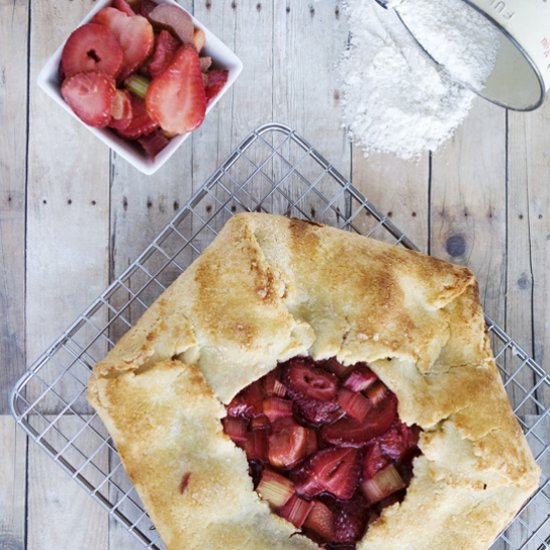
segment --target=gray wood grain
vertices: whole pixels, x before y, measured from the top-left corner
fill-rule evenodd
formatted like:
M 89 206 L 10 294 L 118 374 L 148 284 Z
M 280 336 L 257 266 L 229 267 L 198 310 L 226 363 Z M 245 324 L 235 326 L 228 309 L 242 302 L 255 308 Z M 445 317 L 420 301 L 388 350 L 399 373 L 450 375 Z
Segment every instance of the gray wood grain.
M 0 216 L 0 265 L 5 266 L 0 272 L 0 348 L 0 357 L 4 359 L 0 368 L 0 414 L 7 414 L 10 389 L 24 370 L 26 365 L 25 346 L 25 221 L 27 169 L 26 165 L 27 113 L 25 98 L 27 94 L 27 65 L 28 3 L 0 0 L 0 129 Z
M 245 135 L 258 125 L 274 119 L 294 127 L 345 175 L 420 246 L 440 257 L 469 264 L 479 277 L 488 313 L 501 323 L 542 363 L 550 343 L 550 133 L 550 105 L 532 114 L 511 114 L 479 102 L 451 142 L 430 158 L 426 155 L 417 162 L 403 162 L 382 154 L 366 158 L 351 148 L 340 125 L 340 97 L 334 67 L 347 44 L 347 27 L 339 1 L 260 0 L 181 2 L 240 56 L 246 66 L 241 77 L 204 123 L 156 176 L 146 178 L 113 154 L 36 87 L 36 76 L 43 63 L 95 2 L 33 2 L 30 28 L 27 0 L 0 0 L 0 264 L 0 415 L 7 410 L 7 394 L 28 358 L 32 361 L 104 287 L 108 279 L 121 273 Z M 0 545 L 21 549 L 79 548 L 123 550 L 135 548 L 137 543 L 32 442 L 27 449 L 25 437 L 9 418 L 0 416 Z M 271 178 L 283 175 L 283 163 L 274 161 L 265 166 L 266 179 L 257 181 L 250 191 L 260 193 Z M 204 219 L 218 206 L 217 197 L 203 203 L 197 213 Z M 289 182 L 287 191 L 292 199 L 301 192 L 298 178 Z M 518 373 L 517 381 L 527 387 L 533 378 L 528 370 Z M 526 422 L 535 422 L 532 405 L 521 410 Z M 320 200 L 308 204 L 318 216 L 327 205 Z M 59 410 L 60 402 L 54 399 L 43 403 L 45 411 Z M 76 418 L 66 418 L 59 425 L 74 431 Z M 509 532 L 512 542 L 520 541 L 524 533 L 518 528 Z M 284 200 L 266 201 L 266 207 L 284 208 Z M 128 312 L 128 319 L 133 322 L 142 311 L 138 307 Z M 59 388 L 65 394 L 77 391 L 78 383 Z M 540 507 L 526 521 L 540 522 Z M 105 452 L 97 458 L 107 469 L 109 458 Z M 303 166 L 305 176 L 315 175 L 313 166 Z M 196 217 L 189 221 L 189 230 L 203 222 Z M 512 396 L 520 400 L 524 392 L 517 387 Z M 157 256 L 151 260 L 151 268 L 163 261 Z M 44 387 L 31 388 L 30 399 Z M 372 221 L 358 220 L 360 228 Z M 531 444 L 541 449 L 533 435 Z M 338 222 L 338 216 L 324 221 Z
M 85 127 L 62 110 L 36 85 L 37 75 L 47 59 L 93 6 L 93 1 L 72 2 L 66 0 L 58 2 L 37 2 L 32 4 L 30 46 L 29 137 L 26 236 L 27 261 L 26 268 L 27 357 L 32 361 L 47 348 L 102 290 L 108 281 L 109 207 L 109 149 L 92 135 Z M 41 403 L 45 411 L 53 412 L 61 406 L 58 400 L 46 400 Z M 63 381 L 58 389 L 72 395 L 80 389 L 76 386 Z M 30 395 L 38 396 L 44 389 L 43 385 L 29 387 Z M 56 375 L 53 371 L 45 383 L 51 383 Z
M 6 415 L 0 415 L 0 438 L 1 446 L 0 491 L 0 548 L 11 550 L 22 550 L 25 546 L 26 537 L 25 528 L 26 506 L 26 467 L 27 443 L 23 431 L 18 428 L 12 418 Z

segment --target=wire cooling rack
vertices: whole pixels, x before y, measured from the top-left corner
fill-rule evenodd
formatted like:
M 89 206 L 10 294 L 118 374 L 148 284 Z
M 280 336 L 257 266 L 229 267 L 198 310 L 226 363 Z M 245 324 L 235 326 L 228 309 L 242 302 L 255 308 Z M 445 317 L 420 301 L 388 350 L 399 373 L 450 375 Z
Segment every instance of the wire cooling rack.
M 308 143 L 289 128 L 278 124 L 269 124 L 259 128 L 243 141 L 139 257 L 30 368 L 14 389 L 11 403 L 13 415 L 26 432 L 77 482 L 82 486 L 147 548 L 164 548 L 123 468 L 116 450 L 103 425 L 86 402 L 85 387 L 91 369 L 158 296 L 205 248 L 230 216 L 242 211 L 263 211 L 310 219 L 415 249 L 415 245 L 389 220 L 385 217 Z M 492 549 L 550 549 L 550 381 L 543 369 L 500 328 L 488 320 L 494 353 L 515 412 L 543 473 L 542 486 L 520 512 L 511 527 L 502 534 Z

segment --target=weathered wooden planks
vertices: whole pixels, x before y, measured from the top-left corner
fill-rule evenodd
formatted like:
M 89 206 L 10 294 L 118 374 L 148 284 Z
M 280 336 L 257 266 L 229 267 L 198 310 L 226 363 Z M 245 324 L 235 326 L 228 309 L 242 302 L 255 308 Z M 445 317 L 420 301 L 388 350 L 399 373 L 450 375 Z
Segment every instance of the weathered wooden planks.
M 32 361 L 59 335 L 105 286 L 108 278 L 109 208 L 109 150 L 78 122 L 72 119 L 36 86 L 36 76 L 46 60 L 94 4 L 91 0 L 80 2 L 41 2 L 32 4 L 32 13 L 29 102 L 30 106 L 27 217 L 27 357 Z M 59 405 L 45 401 L 41 404 L 45 410 Z M 45 387 L 31 388 L 31 394 L 36 395 Z M 67 387 L 68 392 L 75 392 L 75 387 Z
M 32 550 L 40 550 L 60 548 L 68 550 L 80 550 L 84 548 L 102 550 L 108 548 L 108 516 L 95 501 L 40 448 L 35 443 L 29 447 L 28 468 L 28 518 L 27 549 Z M 57 421 L 56 426 L 62 434 L 75 433 L 80 427 L 82 421 L 76 417 L 66 416 Z M 48 436 L 48 440 L 58 450 L 65 445 L 67 441 L 52 428 Z M 80 438 L 76 444 L 83 453 L 92 453 L 95 449 L 95 441 Z M 93 461 L 107 465 L 107 453 L 106 449 L 96 454 Z M 77 453 L 73 453 L 75 464 Z M 51 421 L 55 418 L 51 416 L 47 419 Z M 78 461 L 84 462 L 80 455 Z M 68 451 L 64 456 L 70 456 Z
M 355 150 L 352 157 L 340 127 L 338 90 L 331 78 L 332 67 L 343 50 L 347 31 L 338 11 L 339 2 L 257 1 L 185 2 L 205 24 L 238 52 L 246 68 L 233 90 L 223 98 L 204 125 L 156 177 L 143 177 L 108 150 L 36 88 L 36 75 L 43 62 L 93 4 L 91 0 L 83 2 L 32 3 L 29 151 L 29 203 L 25 203 L 25 165 L 27 4 L 23 1 L 0 0 L 0 65 L 6 80 L 0 80 L 0 261 L 5 267 L 0 276 L 0 357 L 0 413 L 5 410 L 5 397 L 24 360 L 24 262 L 25 209 L 28 216 L 27 326 L 29 359 L 41 352 L 105 285 L 108 272 L 119 274 L 246 133 L 259 124 L 274 119 L 293 125 L 347 176 L 353 166 L 354 183 L 422 248 L 428 249 L 430 229 L 432 250 L 437 256 L 469 263 L 480 277 L 488 310 L 542 363 L 550 336 L 548 323 L 550 235 L 549 139 L 550 106 L 530 115 L 510 113 L 508 120 L 508 163 L 504 164 L 506 133 L 504 112 L 479 104 L 453 142 L 433 157 L 430 197 L 430 163 L 427 157 L 415 164 L 376 154 L 366 160 Z M 0 484 L 0 510 L 9 509 L 8 516 L 0 512 L 0 542 L 25 547 L 25 491 L 29 496 L 28 548 L 136 548 L 134 539 L 108 516 L 32 442 L 25 460 L 25 438 L 9 418 L 0 418 L 1 463 Z M 531 380 L 527 369 L 516 380 L 526 386 Z M 465 253 L 456 255 L 462 245 L 458 235 L 465 236 Z M 277 174 L 280 165 L 265 168 Z
M 0 415 L 0 461 L 2 465 L 0 469 L 0 548 L 19 550 L 25 548 L 26 535 L 25 530 L 26 498 L 26 471 L 27 443 L 23 431 L 17 427 L 13 419 L 6 415 Z
M 0 357 L 5 359 L 0 367 L 0 415 L 8 413 L 8 401 L 10 389 L 25 369 L 25 311 L 24 307 L 25 293 L 25 227 L 26 175 L 27 109 L 24 99 L 27 95 L 27 68 L 28 2 L 14 2 L 10 0 L 0 0 L 0 129 L 0 207 L 0 265 L 5 266 L 0 272 Z

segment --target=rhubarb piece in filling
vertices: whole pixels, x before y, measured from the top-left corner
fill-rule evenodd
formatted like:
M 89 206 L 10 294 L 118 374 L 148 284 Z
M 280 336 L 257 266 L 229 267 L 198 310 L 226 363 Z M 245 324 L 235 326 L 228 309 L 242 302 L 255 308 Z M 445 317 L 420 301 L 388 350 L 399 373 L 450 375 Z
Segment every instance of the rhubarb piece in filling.
M 412 475 L 412 460 L 421 453 L 417 445 L 420 428 L 402 423 L 397 413 L 398 399 L 364 363 L 345 368 L 334 359 L 316 362 L 306 357 L 297 357 L 279 365 L 267 375 L 242 390 L 227 407 L 227 417 L 222 420 L 225 433 L 246 452 L 255 489 L 276 513 L 292 523 L 305 534 L 324 548 L 331 549 L 355 548 L 356 543 L 365 535 L 369 524 L 377 519 L 384 507 L 403 500 Z

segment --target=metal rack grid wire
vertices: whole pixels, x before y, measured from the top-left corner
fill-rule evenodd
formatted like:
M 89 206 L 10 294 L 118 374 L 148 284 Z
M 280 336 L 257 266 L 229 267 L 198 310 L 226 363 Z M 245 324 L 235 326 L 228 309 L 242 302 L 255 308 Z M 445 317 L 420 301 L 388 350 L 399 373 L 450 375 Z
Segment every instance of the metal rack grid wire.
M 310 219 L 414 249 L 415 245 L 307 142 L 288 127 L 278 124 L 268 124 L 259 128 L 246 138 L 195 194 L 136 261 L 123 273 L 31 367 L 15 386 L 11 401 L 12 413 L 19 424 L 62 468 L 135 536 L 145 548 L 164 548 L 123 468 L 117 452 L 102 423 L 85 400 L 85 387 L 91 369 L 161 293 L 207 246 L 230 216 L 242 211 L 262 211 Z M 500 371 L 515 412 L 543 473 L 541 486 L 494 545 L 493 549 L 550 550 L 550 382 L 547 373 L 502 329 L 488 319 L 488 327 Z

